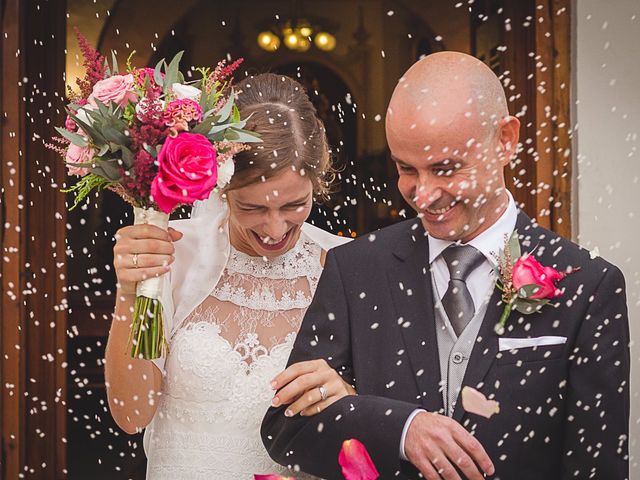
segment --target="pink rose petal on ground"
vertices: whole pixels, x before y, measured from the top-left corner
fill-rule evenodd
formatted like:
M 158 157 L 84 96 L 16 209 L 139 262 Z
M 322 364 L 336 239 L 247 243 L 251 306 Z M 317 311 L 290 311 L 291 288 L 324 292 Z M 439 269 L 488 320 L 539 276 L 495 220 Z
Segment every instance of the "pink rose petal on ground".
M 488 418 L 495 414 L 498 414 L 500 410 L 498 401 L 492 400 L 488 400 L 484 394 L 473 388 L 466 386 L 462 389 L 461 395 L 464 411 Z
M 254 474 L 254 480 L 295 480 L 295 477 L 287 477 L 279 475 L 272 474 L 264 475 Z
M 368 453 L 364 445 L 356 439 L 344 440 L 339 456 L 338 461 L 342 468 L 342 472 L 346 480 L 374 480 L 379 478 L 379 474 Z

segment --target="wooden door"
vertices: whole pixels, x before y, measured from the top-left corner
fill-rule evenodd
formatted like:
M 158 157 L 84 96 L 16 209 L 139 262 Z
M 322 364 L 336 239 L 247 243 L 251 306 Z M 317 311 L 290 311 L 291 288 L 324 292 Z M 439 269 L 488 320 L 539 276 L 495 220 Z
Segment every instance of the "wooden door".
M 0 330 L 1 361 L 0 366 L 0 424 L 2 435 L 2 478 L 17 478 L 20 472 L 27 478 L 41 479 L 65 478 L 65 362 L 66 358 L 65 267 L 65 216 L 64 196 L 59 191 L 64 179 L 64 169 L 57 154 L 43 147 L 43 140 L 55 134 L 52 125 L 63 122 L 64 88 L 65 1 L 30 2 L 7 0 L 1 4 L 2 43 L 1 66 L 2 74 L 0 136 L 2 159 L 0 174 L 0 242 L 2 246 L 0 308 L 2 319 Z

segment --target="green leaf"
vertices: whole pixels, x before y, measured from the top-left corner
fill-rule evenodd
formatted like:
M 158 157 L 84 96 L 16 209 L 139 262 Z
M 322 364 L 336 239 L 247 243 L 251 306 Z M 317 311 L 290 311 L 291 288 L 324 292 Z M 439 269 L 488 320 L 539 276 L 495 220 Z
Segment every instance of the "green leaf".
M 514 230 L 509 240 L 509 246 L 513 265 L 522 255 L 519 240 L 519 235 L 517 230 Z
M 112 57 L 112 73 L 115 75 L 119 74 L 118 64 L 116 56 L 114 51 L 112 49 L 111 53 Z
M 165 71 L 165 76 L 163 89 L 164 93 L 169 93 L 173 84 L 178 83 L 179 77 L 179 64 L 182 57 L 185 51 L 179 51 L 174 57 L 166 68 Z
M 519 289 L 519 295 L 525 299 L 528 299 L 538 291 L 540 287 L 538 285 L 534 284 L 531 284 L 523 286 Z
M 537 300 L 533 301 L 529 301 L 521 299 L 517 299 L 514 303 L 513 308 L 519 312 L 526 315 L 538 312 L 542 307 L 549 303 L 549 299 Z
M 230 140 L 235 142 L 250 143 L 261 143 L 262 141 L 258 134 L 247 130 L 231 128 L 225 131 L 225 139 Z
M 213 116 L 203 120 L 192 128 L 190 130 L 191 133 L 198 133 L 206 135 L 212 127 L 216 124 L 216 120 L 215 116 Z
M 81 120 L 76 116 L 70 112 L 68 114 L 72 119 L 92 140 L 95 145 L 99 147 L 106 143 L 106 141 L 99 131 L 92 126 Z M 88 113 L 92 111 L 87 110 Z
M 102 130 L 104 136 L 107 141 L 121 145 L 126 146 L 131 143 L 131 139 L 123 133 L 115 128 L 106 124 Z
M 129 169 L 133 167 L 135 160 L 135 158 L 132 152 L 126 146 L 122 146 L 121 148 L 122 158 L 121 156 L 124 166 L 128 169 Z
M 241 120 L 241 115 L 239 110 L 237 106 L 235 105 L 233 105 L 232 119 L 230 120 L 235 123 L 242 121 Z
M 234 101 L 235 97 L 234 92 L 232 91 L 225 104 L 220 110 L 217 115 L 220 117 L 219 122 L 226 122 L 231 114 L 234 105 Z
M 104 145 L 103 144 L 97 154 L 98 157 L 100 157 L 107 153 L 110 149 L 110 146 L 107 144 Z
M 162 71 L 161 69 L 163 64 L 165 64 L 165 60 L 161 59 L 156 65 L 154 69 L 154 79 L 155 83 L 159 86 L 163 86 L 163 82 L 164 82 L 162 75 Z
M 92 190 L 96 189 L 100 190 L 106 188 L 113 183 L 98 175 L 90 173 L 83 177 L 74 185 L 67 189 L 62 189 L 61 192 L 66 193 L 74 193 L 74 203 L 69 210 L 74 210 L 89 194 Z
M 225 130 L 231 128 L 235 130 L 241 130 L 246 124 L 245 120 L 237 123 L 226 123 L 213 125 L 206 134 L 212 134 L 220 132 Z
M 83 148 L 88 146 L 88 142 L 87 139 L 78 134 L 69 131 L 63 128 L 59 127 L 55 127 L 56 131 L 57 131 L 65 138 L 75 145 Z
M 118 161 L 117 159 L 101 159 L 96 161 L 94 166 L 92 167 L 91 172 L 95 174 L 112 182 L 120 181 L 121 177 L 120 177 Z
M 146 151 L 155 158 L 157 157 L 158 153 L 158 152 L 156 149 L 149 145 L 145 143 L 143 146 L 144 150 Z

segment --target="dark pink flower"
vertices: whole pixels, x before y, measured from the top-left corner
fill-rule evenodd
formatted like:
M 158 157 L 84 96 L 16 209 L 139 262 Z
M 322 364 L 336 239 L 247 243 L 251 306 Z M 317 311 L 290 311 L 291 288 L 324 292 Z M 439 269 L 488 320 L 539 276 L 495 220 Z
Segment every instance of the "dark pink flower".
M 163 114 L 164 123 L 168 127 L 175 133 L 176 132 L 183 131 L 188 129 L 188 122 L 199 122 L 202 120 L 203 112 L 202 108 L 196 101 L 187 98 L 183 99 L 177 99 L 169 102 Z
M 566 274 L 549 267 L 542 266 L 532 255 L 526 255 L 517 259 L 512 271 L 513 283 L 514 288 L 518 290 L 523 287 L 529 285 L 535 285 L 539 287 L 537 291 L 528 298 L 533 299 L 549 299 L 558 297 L 562 294 L 561 290 L 556 287 L 556 283 L 564 278 Z
M 150 85 L 154 88 L 161 88 L 155 83 L 154 76 L 154 69 L 146 67 L 147 68 L 139 68 L 132 71 L 131 73 L 134 79 L 135 85 L 139 87 L 144 88 L 146 78 L 148 77 L 150 81 Z M 164 78 L 164 73 L 161 73 L 162 77 Z
M 157 157 L 158 167 L 158 175 L 154 178 L 151 188 L 151 194 L 155 202 L 163 212 L 169 213 L 177 206 L 183 204 L 191 204 L 196 200 L 205 200 L 217 183 L 217 152 L 209 140 L 204 135 L 182 132 L 174 137 L 167 137 Z
M 344 440 L 338 459 L 339 463 L 342 468 L 342 472 L 346 480 L 374 480 L 378 478 L 379 474 L 368 453 L 364 445 L 356 439 Z

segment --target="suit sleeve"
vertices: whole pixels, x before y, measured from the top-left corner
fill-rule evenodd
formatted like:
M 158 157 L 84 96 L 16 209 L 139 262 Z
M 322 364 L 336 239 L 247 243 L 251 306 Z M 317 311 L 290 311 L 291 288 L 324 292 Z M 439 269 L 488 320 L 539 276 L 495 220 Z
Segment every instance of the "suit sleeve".
M 338 460 L 338 454 L 344 440 L 356 438 L 365 445 L 382 478 L 392 477 L 401 467 L 398 453 L 403 428 L 406 420 L 418 406 L 410 403 L 371 395 L 346 396 L 316 416 L 287 418 L 284 414 L 285 407 L 270 408 L 263 420 L 261 434 L 263 442 L 271 457 L 278 463 L 327 479 L 343 479 Z M 323 358 L 349 383 L 357 387 L 352 361 L 351 346 L 356 339 L 351 338 L 349 308 L 335 252 L 330 250 L 313 300 L 306 314 L 289 360 L 289 365 L 302 361 Z
M 628 479 L 628 459 L 630 355 L 629 350 L 629 330 L 624 277 L 618 268 L 610 266 L 592 297 L 591 302 L 578 333 L 571 360 L 567 390 L 567 406 L 562 479 L 585 478 Z

